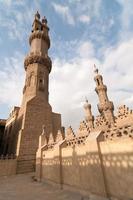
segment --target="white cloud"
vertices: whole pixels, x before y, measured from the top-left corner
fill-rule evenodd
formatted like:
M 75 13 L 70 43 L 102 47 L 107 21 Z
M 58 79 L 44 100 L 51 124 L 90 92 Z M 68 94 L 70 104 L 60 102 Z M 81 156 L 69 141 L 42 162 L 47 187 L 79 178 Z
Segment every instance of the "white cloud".
M 21 100 L 22 90 L 24 78 L 24 69 L 22 64 L 23 62 L 23 55 L 16 53 L 15 57 L 5 58 L 2 63 L 0 63 L 0 100 L 0 104 L 6 104 L 10 107 L 14 106 L 19 104 Z M 3 67 L 4 65 L 4 69 Z
M 82 14 L 84 15 L 79 16 L 79 21 L 83 23 L 89 24 L 91 19 L 90 18 L 89 16 Z
M 54 9 L 57 13 L 63 17 L 63 20 L 66 20 L 68 24 L 73 25 L 75 24 L 74 18 L 73 17 L 68 6 L 64 6 L 60 4 L 52 3 L 52 5 Z
M 133 11 L 132 13 L 133 1 L 131 0 L 117 0 L 117 2 L 121 5 L 122 11 L 120 15 L 121 26 L 121 30 L 120 35 L 121 40 L 126 40 L 132 37 L 132 30 L 131 32 L 132 25 Z
M 85 42 L 80 42 L 77 48 L 77 53 L 78 53 L 80 57 L 84 58 L 93 57 L 94 55 L 94 48 L 92 43 L 87 41 L 83 41 Z
M 69 0 L 69 6 L 64 5 L 55 3 L 52 3 L 52 5 L 54 9 L 63 19 L 65 21 L 69 24 L 71 25 L 75 25 L 77 23 L 81 22 L 85 24 L 89 24 L 91 20 L 92 17 L 99 17 L 101 4 L 102 3 L 101 0 L 94 0 L 96 1 L 88 0 L 84 0 L 84 4 L 81 0 Z
M 26 35 L 27 36 L 29 32 L 30 31 L 26 28 L 29 27 L 29 24 L 32 24 L 35 12 L 38 10 L 41 10 L 40 4 L 39 0 L 33 0 L 32 5 L 33 5 L 32 7 L 28 7 L 26 1 L 16 0 L 6 0 L 4 1 L 0 0 L 1 7 L 0 18 L 0 28 L 6 28 L 6 32 L 8 33 L 10 39 L 14 40 L 18 40 L 23 41 Z M 19 9 L 17 9 L 17 6 L 19 6 Z M 21 5 L 21 9 L 20 11 L 20 7 Z M 6 14 L 5 12 L 6 9 Z

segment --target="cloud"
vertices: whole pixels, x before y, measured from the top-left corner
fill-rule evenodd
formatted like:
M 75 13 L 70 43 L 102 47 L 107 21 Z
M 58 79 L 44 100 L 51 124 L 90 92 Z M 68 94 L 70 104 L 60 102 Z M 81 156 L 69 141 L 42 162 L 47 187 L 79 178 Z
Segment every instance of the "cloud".
M 132 8 L 133 4 L 132 0 L 124 1 L 126 0 L 118 0 L 116 1 L 120 4 L 121 8 L 121 12 L 120 17 L 121 24 L 120 39 L 122 40 L 126 40 L 132 37 L 132 30 L 133 32 L 132 21 L 133 15 Z
M 89 24 L 91 19 L 90 18 L 89 16 L 82 14 L 84 15 L 79 16 L 79 21 L 86 24 Z
M 11 107 L 20 104 L 22 93 L 22 89 L 24 81 L 24 75 L 23 60 L 23 55 L 16 53 L 13 57 L 5 58 L 4 57 L 3 62 L 0 63 L 0 100 L 0 104 L 5 104 L 9 107 Z M 4 65 L 4 69 L 3 67 Z
M 37 10 L 41 10 L 40 6 L 39 1 L 33 0 L 32 5 L 33 6 L 28 6 L 28 2 L 19 0 L 6 0 L 4 1 L 0 0 L 1 5 L 0 12 L 0 28 L 5 28 L 7 33 L 8 33 L 10 39 L 14 40 L 18 40 L 22 42 L 24 40 L 25 36 L 27 36 L 29 32 L 28 28 L 30 23 L 30 25 L 31 25 L 33 21 L 34 15 L 36 11 Z M 6 9 L 6 14 L 5 12 Z
M 52 3 L 52 5 L 55 11 L 56 12 L 60 15 L 61 15 L 62 18 L 63 16 L 63 20 L 66 20 L 68 24 L 73 25 L 75 24 L 74 18 L 73 17 L 68 6 L 64 6 L 60 4 Z
M 78 53 L 80 57 L 85 58 L 87 58 L 91 56 L 92 58 L 94 55 L 94 48 L 92 43 L 88 41 L 80 41 L 80 42 L 77 48 L 75 49 L 77 49 L 77 53 Z

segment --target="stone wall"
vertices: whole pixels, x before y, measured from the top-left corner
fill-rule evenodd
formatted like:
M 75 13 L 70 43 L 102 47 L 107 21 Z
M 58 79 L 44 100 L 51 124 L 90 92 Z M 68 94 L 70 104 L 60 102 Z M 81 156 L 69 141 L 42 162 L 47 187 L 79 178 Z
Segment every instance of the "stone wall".
M 106 184 L 107 192 L 109 196 L 120 197 L 118 198 L 124 200 L 128 199 L 132 199 L 133 197 L 133 140 L 131 139 L 122 139 L 120 140 L 104 142 L 100 142 L 100 146 L 102 157 L 103 170 L 105 178 Z
M 103 133 L 93 133 L 88 136 L 85 141 L 79 144 L 69 145 L 67 141 L 65 140 L 56 144 L 52 147 L 45 145 L 42 150 L 38 150 L 37 157 L 36 174 L 39 179 L 52 181 L 59 184 L 63 187 L 67 185 L 89 195 L 95 195 L 103 197 L 109 197 L 116 198 L 122 200 L 127 200 L 132 199 L 133 195 L 133 140 L 130 138 L 120 139 L 112 141 L 100 141 L 101 135 Z
M 16 165 L 17 163 L 16 159 L 1 158 L 0 159 L 0 176 L 8 176 L 16 174 Z

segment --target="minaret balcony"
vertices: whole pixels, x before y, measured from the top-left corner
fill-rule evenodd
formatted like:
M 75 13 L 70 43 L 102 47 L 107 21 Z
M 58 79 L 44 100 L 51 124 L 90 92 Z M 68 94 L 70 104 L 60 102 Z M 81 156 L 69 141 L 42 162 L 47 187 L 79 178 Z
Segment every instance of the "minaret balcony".
M 114 110 L 114 106 L 112 101 L 109 101 L 104 103 L 100 104 L 102 103 L 98 104 L 98 109 L 100 113 L 103 113 L 101 112 L 109 110 L 113 111 Z
M 50 73 L 52 66 L 52 62 L 49 56 L 45 55 L 46 56 L 42 56 L 38 54 L 34 53 L 30 54 L 25 58 L 24 63 L 25 71 L 30 64 L 36 64 L 34 63 L 41 64 L 47 67 L 49 72 Z
M 107 89 L 106 85 L 100 85 L 96 87 L 95 90 L 97 93 L 97 94 L 101 91 L 105 91 L 106 93 Z

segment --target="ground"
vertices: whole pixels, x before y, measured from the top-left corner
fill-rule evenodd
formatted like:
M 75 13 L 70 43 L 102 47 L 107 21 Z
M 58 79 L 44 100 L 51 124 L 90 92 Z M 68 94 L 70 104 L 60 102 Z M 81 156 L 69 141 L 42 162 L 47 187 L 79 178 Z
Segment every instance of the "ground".
M 74 192 L 65 190 L 62 190 L 50 184 L 44 182 L 44 183 L 37 182 L 33 180 L 32 176 L 34 175 L 32 174 L 24 174 L 22 175 L 18 175 L 7 177 L 0 177 L 0 200 L 56 200 L 54 199 L 59 200 L 87 200 L 90 198 L 84 198 L 80 195 Z

